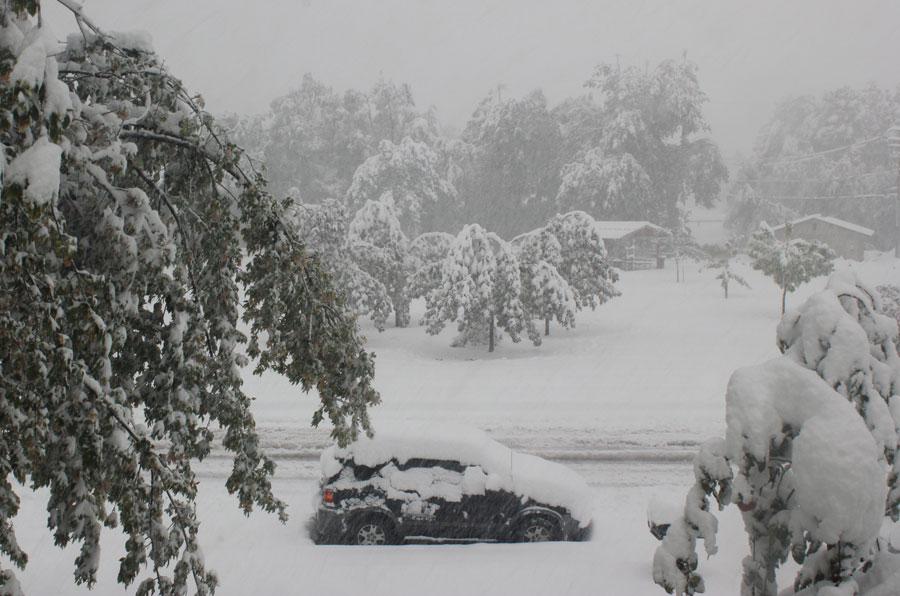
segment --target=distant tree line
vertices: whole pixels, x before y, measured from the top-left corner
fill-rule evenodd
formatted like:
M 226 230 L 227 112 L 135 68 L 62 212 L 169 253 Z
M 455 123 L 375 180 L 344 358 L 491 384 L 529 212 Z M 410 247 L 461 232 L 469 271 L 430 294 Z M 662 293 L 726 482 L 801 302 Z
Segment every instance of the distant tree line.
M 767 124 L 760 130 L 752 156 L 742 159 L 728 190 L 728 214 L 726 223 L 735 234 L 749 239 L 762 221 L 777 225 L 806 214 L 817 213 L 834 216 L 874 229 L 886 249 L 895 236 L 894 212 L 896 199 L 897 162 L 891 156 L 884 133 L 900 118 L 900 87 L 892 91 L 871 84 L 862 88 L 841 87 L 816 96 L 808 95 L 786 99 L 776 106 Z
M 433 110 L 422 110 L 415 104 L 410 86 L 380 79 L 370 90 L 338 92 L 307 74 L 298 88 L 272 102 L 269 110 L 262 115 L 224 117 L 233 135 L 264 168 L 274 196 L 293 196 L 298 203 L 320 205 L 335 199 L 352 214 L 368 202 L 389 197 L 405 234 L 414 237 L 426 232 L 457 230 L 473 221 L 507 239 L 540 226 L 556 214 L 579 209 L 598 219 L 643 219 L 677 230 L 684 227 L 686 203 L 713 204 L 728 175 L 716 145 L 706 136 L 710 129 L 701 112 L 707 98 L 700 88 L 696 66 L 686 59 L 667 60 L 650 69 L 600 64 L 585 85 L 587 92 L 551 107 L 539 89 L 517 99 L 492 92 L 479 103 L 459 136 L 446 135 Z

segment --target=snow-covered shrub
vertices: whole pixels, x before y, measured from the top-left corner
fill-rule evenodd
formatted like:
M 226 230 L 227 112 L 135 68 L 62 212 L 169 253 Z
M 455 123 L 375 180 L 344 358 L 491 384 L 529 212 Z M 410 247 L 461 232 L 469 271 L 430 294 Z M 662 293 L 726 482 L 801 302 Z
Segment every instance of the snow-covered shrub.
M 786 223 L 784 240 L 778 240 L 769 226 L 763 225 L 752 237 L 748 246 L 748 253 L 752 260 L 752 267 L 771 277 L 782 290 L 781 313 L 785 313 L 787 293 L 795 290 L 802 284 L 816 277 L 829 274 L 833 269 L 833 262 L 836 257 L 835 253 L 824 243 L 791 237 L 791 225 Z
M 892 317 L 900 324 L 900 287 L 893 285 L 887 284 L 878 286 L 876 289 L 880 294 L 883 313 Z
M 881 312 L 878 297 L 850 273 L 833 274 L 826 289 L 812 296 L 798 309 L 787 314 L 778 327 L 778 344 L 784 355 L 766 363 L 734 372 L 726 396 L 726 441 L 715 457 L 697 456 L 716 470 L 713 482 L 698 481 L 686 500 L 683 517 L 671 526 L 654 559 L 654 580 L 667 590 L 687 594 L 702 591 L 702 580 L 696 572 L 695 539 L 704 538 L 708 553 L 716 524 L 710 523 L 706 499 L 697 495 L 716 495 L 721 506 L 734 503 L 741 509 L 752 553 L 744 559 L 742 593 L 768 596 L 777 594 L 776 570 L 790 554 L 801 566 L 790 593 L 817 594 L 881 594 L 900 561 L 885 555 L 880 533 L 886 517 L 898 519 L 897 431 L 900 409 L 896 395 L 900 379 L 900 363 L 894 341 L 898 333 L 896 322 Z
M 438 334 L 449 321 L 456 321 L 459 334 L 453 345 L 465 345 L 469 343 L 488 343 L 491 352 L 501 329 L 515 342 L 519 341 L 521 332 L 532 325 L 526 317 L 521 301 L 521 282 L 518 263 L 510 246 L 495 234 L 487 232 L 477 224 L 469 224 L 459 233 L 447 256 L 441 263 L 441 282 L 426 297 L 427 310 L 425 317 L 428 333 Z M 529 333 L 530 337 L 538 334 Z

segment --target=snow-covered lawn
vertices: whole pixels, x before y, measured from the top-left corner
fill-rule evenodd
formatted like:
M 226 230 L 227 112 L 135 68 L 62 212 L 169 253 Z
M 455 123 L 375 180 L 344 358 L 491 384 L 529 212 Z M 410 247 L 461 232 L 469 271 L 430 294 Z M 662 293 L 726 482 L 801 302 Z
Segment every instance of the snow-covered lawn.
M 512 447 L 565 462 L 585 476 L 595 493 L 593 542 L 537 545 L 411 546 L 374 548 L 313 546 L 306 534 L 305 522 L 312 510 L 317 464 L 313 459 L 325 441 L 325 433 L 307 430 L 315 398 L 301 395 L 277 377 L 247 378 L 248 387 L 258 398 L 255 409 L 265 442 L 281 462 L 275 488 L 290 504 L 291 521 L 285 526 L 263 513 L 244 518 L 221 486 L 225 462 L 214 457 L 201 465 L 200 515 L 207 563 L 218 571 L 223 584 L 218 594 L 411 594 L 663 594 L 651 580 L 651 562 L 656 542 L 646 529 L 646 507 L 655 494 L 680 502 L 692 477 L 684 459 L 700 440 L 724 433 L 724 385 L 735 368 L 761 362 L 776 355 L 775 327 L 779 319 L 779 292 L 772 282 L 738 264 L 753 289 L 736 288 L 726 302 L 712 272 L 687 266 L 687 282 L 675 283 L 672 270 L 623 273 L 619 286 L 624 295 L 592 312 L 581 313 L 574 331 L 554 329 L 541 348 L 504 341 L 491 356 L 482 348 L 451 348 L 452 329 L 435 338 L 416 325 L 422 307 L 414 305 L 412 328 L 367 331 L 371 347 L 377 354 L 377 384 L 385 402 L 373 412 L 374 421 L 437 420 L 478 426 Z M 70 583 L 76 549 L 58 550 L 46 530 L 41 495 L 23 494 L 23 509 L 16 523 L 21 543 L 32 558 L 26 571 L 18 574 L 28 594 L 88 594 Z M 721 516 L 720 554 L 701 564 L 709 594 L 736 594 L 746 544 L 737 512 L 732 508 Z M 110 531 L 104 538 L 100 580 L 93 594 L 120 594 L 115 578 L 124 538 Z M 899 262 L 887 259 L 855 267 L 869 283 L 900 282 Z M 789 298 L 789 307 L 825 284 L 820 278 Z

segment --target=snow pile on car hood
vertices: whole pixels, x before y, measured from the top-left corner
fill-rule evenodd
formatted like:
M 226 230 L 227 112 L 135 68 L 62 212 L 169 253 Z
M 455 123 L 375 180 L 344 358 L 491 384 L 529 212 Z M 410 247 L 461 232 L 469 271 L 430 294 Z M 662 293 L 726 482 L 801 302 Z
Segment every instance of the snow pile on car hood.
M 373 438 L 363 437 L 344 448 L 332 446 L 324 451 L 320 460 L 323 476 L 329 478 L 342 471 L 342 461 L 351 460 L 360 465 L 374 468 L 395 459 L 401 465 L 413 458 L 457 461 L 464 465 L 479 466 L 487 476 L 485 484 L 488 490 L 507 490 L 524 499 L 532 499 L 539 503 L 565 508 L 583 528 L 590 523 L 592 516 L 592 491 L 578 474 L 566 467 L 535 456 L 514 452 L 477 429 L 461 426 L 413 425 L 379 426 Z

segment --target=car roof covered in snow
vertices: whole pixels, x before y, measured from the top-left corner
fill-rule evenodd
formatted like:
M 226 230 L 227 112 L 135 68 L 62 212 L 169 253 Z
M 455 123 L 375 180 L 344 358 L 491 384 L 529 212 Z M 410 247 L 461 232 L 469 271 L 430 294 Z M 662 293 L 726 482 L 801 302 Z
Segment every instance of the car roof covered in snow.
M 480 466 L 485 473 L 494 478 L 495 485 L 523 497 L 548 505 L 563 507 L 584 526 L 591 521 L 592 513 L 592 493 L 582 477 L 567 467 L 535 456 L 515 452 L 491 438 L 484 432 L 474 428 L 463 426 L 409 424 L 396 426 L 378 426 L 374 437 L 362 437 L 346 447 L 331 446 L 323 452 L 321 459 L 322 474 L 327 478 L 339 473 L 346 461 L 369 467 L 376 467 L 394 460 L 401 464 L 413 459 L 440 460 L 455 461 L 468 466 Z

